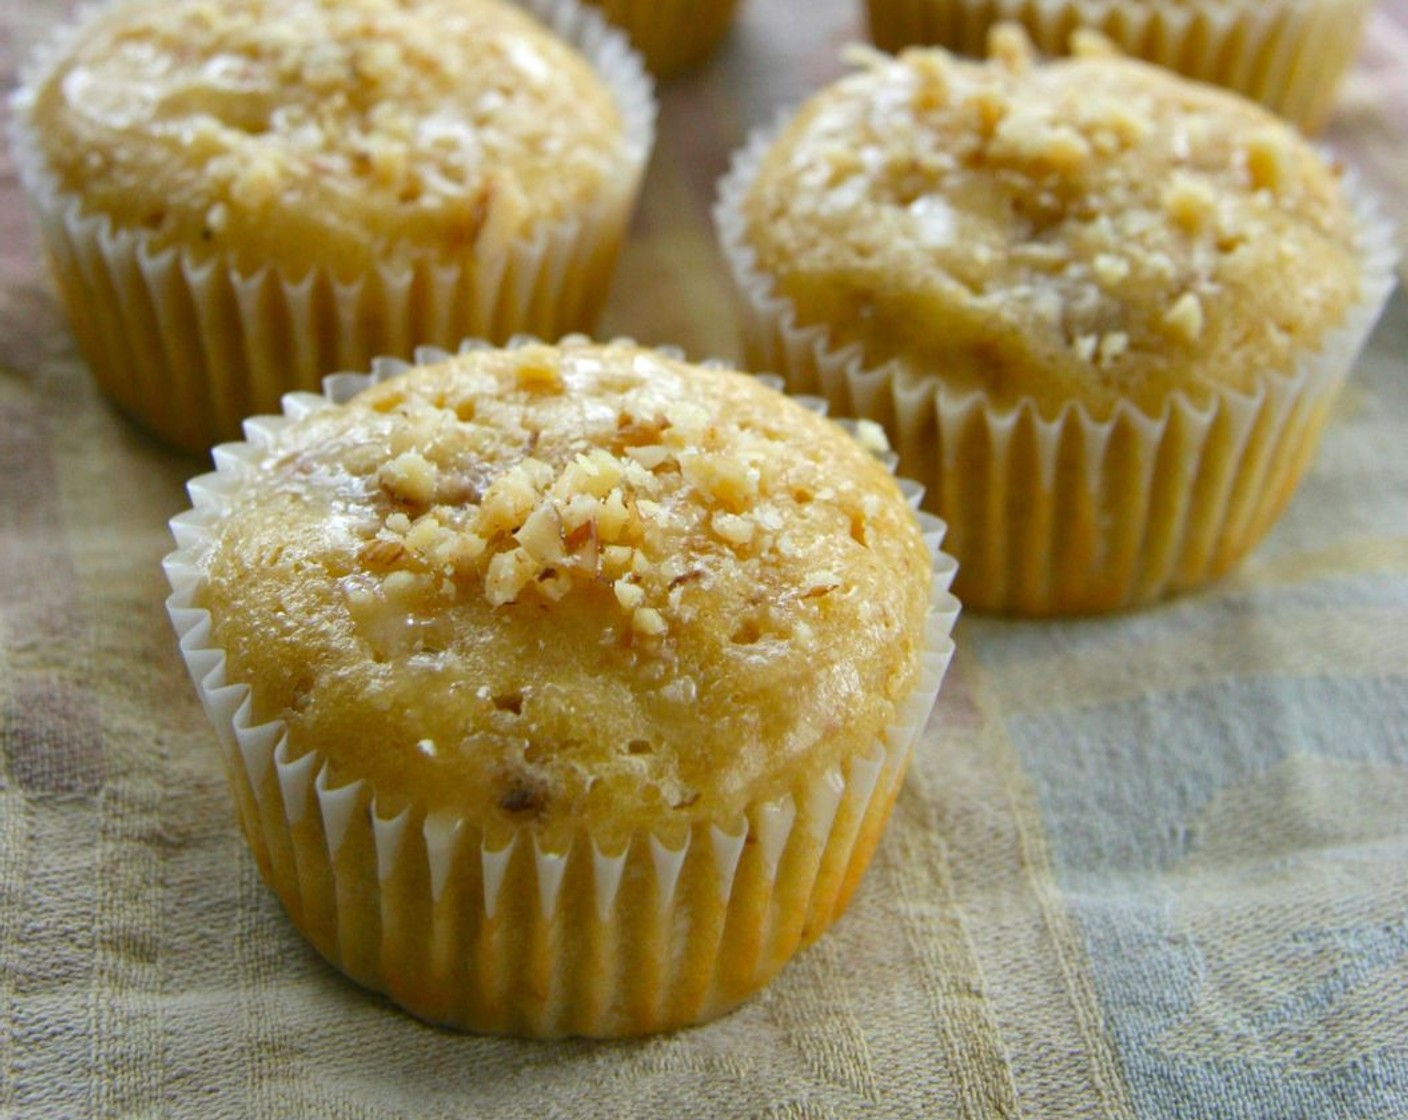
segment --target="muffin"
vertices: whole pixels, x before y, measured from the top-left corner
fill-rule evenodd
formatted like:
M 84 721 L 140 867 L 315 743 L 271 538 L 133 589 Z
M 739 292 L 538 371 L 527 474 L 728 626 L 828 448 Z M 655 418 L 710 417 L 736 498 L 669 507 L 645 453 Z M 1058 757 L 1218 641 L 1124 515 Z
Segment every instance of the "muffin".
M 330 378 L 328 396 L 290 395 L 285 418 L 251 421 L 250 442 L 217 449 L 218 472 L 191 483 L 196 509 L 172 522 L 181 549 L 167 560 L 171 613 L 189 666 L 223 744 L 240 822 L 265 878 L 309 941 L 347 975 L 436 1024 L 531 1036 L 634 1034 L 708 1020 L 751 994 L 842 911 L 877 841 L 950 654 L 952 563 L 937 550 L 941 524 L 913 510 L 886 467 L 842 429 L 752 378 L 633 346 L 567 343 L 427 354 L 415 370 L 383 363 L 376 376 Z
M 699 63 L 713 50 L 728 31 L 738 5 L 738 0 L 586 0 L 603 11 L 612 23 L 626 31 L 635 47 L 642 53 L 651 72 L 658 77 L 670 77 Z
M 595 322 L 652 142 L 654 107 L 649 81 L 622 37 L 572 0 L 416 0 L 140 0 L 97 9 L 37 58 L 14 102 L 14 148 L 75 333 L 100 386 L 131 416 L 179 447 L 196 450 L 238 434 L 239 420 L 338 369 L 364 369 L 378 353 L 408 357 L 421 342 L 454 345 L 470 334 L 503 340 L 520 330 L 555 336 Z
M 1319 127 L 1331 111 L 1335 89 L 1355 57 L 1373 0 L 867 0 L 871 34 L 876 45 L 891 52 L 916 44 L 939 45 L 977 57 L 983 56 L 987 34 L 999 21 L 1018 21 L 1047 54 L 1063 53 L 1075 28 L 1103 33 L 1128 54 L 1168 67 L 1189 77 L 1233 89 L 1310 131 Z
M 1099 40 L 1084 36 L 1076 57 L 1037 64 L 1019 30 L 997 34 L 993 60 L 964 62 L 936 49 L 866 57 L 868 66 L 818 95 L 776 134 L 756 137 L 723 183 L 716 217 L 743 303 L 750 364 L 784 373 L 792 390 L 823 393 L 838 411 L 883 422 L 900 453 L 900 471 L 927 486 L 929 507 L 947 521 L 964 603 L 991 611 L 1045 614 L 1103 611 L 1137 604 L 1213 579 L 1250 549 L 1283 507 L 1312 456 L 1321 426 L 1392 285 L 1392 241 L 1369 203 L 1287 125 L 1234 96 L 1115 55 Z

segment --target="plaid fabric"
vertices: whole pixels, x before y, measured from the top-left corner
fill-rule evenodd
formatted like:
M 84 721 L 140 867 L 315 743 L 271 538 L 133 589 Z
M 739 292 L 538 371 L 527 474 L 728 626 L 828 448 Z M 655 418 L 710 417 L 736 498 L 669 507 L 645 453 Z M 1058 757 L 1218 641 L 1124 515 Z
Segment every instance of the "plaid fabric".
M 337 976 L 294 934 L 237 837 L 213 739 L 180 664 L 162 607 L 166 519 L 184 506 L 183 483 L 204 465 L 158 448 L 95 396 L 49 289 L 11 166 L 0 156 L 0 963 L 0 1115 L 231 1117 L 849 1117 L 1352 1118 L 1408 1116 L 1408 459 L 1407 301 L 1397 297 L 1343 400 L 1313 470 L 1276 531 L 1234 575 L 1206 592 L 1126 617 L 1036 625 L 966 617 L 958 629 L 959 654 L 877 860 L 845 918 L 761 996 L 718 1024 L 642 1042 L 535 1044 L 461 1036 L 424 1027 Z M 857 33 L 857 8 L 846 0 L 748 0 L 731 41 L 709 68 L 664 90 L 662 139 L 604 329 L 706 355 L 737 353 L 729 296 L 707 218 L 714 182 L 747 128 L 838 73 L 837 48 Z M 1408 0 L 1381 5 L 1328 137 L 1408 222 Z M 63 12 L 38 0 L 12 0 L 0 9 L 0 83 L 12 85 L 19 56 Z

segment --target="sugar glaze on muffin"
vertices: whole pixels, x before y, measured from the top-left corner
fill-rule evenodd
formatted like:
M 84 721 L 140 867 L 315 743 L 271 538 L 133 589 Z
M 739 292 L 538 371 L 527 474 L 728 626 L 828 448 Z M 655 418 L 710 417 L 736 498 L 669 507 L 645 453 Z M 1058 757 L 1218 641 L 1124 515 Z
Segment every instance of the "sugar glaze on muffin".
M 291 424 L 244 486 L 209 551 L 207 605 L 232 678 L 252 684 L 257 718 L 287 720 L 292 750 L 320 749 L 338 782 L 365 777 L 388 813 L 405 803 L 458 813 L 492 832 L 530 825 L 551 843 L 584 826 L 600 842 L 697 820 L 729 821 L 751 804 L 872 747 L 917 679 L 930 593 L 931 555 L 884 465 L 832 424 L 741 374 L 691 366 L 626 344 L 472 352 L 375 386 L 347 404 Z

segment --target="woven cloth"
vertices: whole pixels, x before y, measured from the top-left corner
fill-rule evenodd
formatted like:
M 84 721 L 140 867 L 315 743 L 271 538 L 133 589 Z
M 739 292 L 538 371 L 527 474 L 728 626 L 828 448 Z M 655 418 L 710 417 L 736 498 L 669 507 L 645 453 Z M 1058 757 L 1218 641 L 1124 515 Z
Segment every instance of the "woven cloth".
M 1382 1118 L 1408 1115 L 1408 456 L 1408 302 L 1397 296 L 1343 399 L 1311 473 L 1275 531 L 1234 575 L 1207 591 L 1129 616 L 1067 623 L 961 620 L 958 655 L 877 859 L 845 918 L 759 997 L 714 1025 L 638 1042 L 537 1044 L 428 1029 L 342 979 L 303 944 L 260 879 L 234 825 L 215 742 L 198 707 L 162 607 L 166 520 L 184 506 L 183 482 L 205 465 L 160 449 L 96 397 L 51 294 L 12 169 L 0 156 L 0 1116 L 15 1117 L 676 1117 Z M 707 69 L 665 90 L 660 144 L 605 329 L 684 346 L 693 356 L 736 354 L 732 308 L 708 221 L 713 185 L 746 129 L 840 72 L 837 50 L 860 30 L 852 0 L 748 0 L 731 41 Z M 1408 0 L 1382 4 L 1327 138 L 1408 221 Z M 19 58 L 67 6 L 9 0 L 0 7 L 0 85 L 12 85 Z

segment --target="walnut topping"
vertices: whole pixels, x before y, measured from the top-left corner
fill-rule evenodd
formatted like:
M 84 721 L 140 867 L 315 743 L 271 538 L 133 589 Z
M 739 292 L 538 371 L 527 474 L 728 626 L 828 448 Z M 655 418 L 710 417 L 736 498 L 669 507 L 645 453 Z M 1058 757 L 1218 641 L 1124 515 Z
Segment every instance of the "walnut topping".
M 245 164 L 230 186 L 230 198 L 242 209 L 257 210 L 269 202 L 279 190 L 281 171 L 278 163 L 272 156 L 262 155 Z
M 1097 280 L 1106 288 L 1115 288 L 1130 275 L 1130 264 L 1125 258 L 1114 254 L 1102 253 L 1097 255 L 1092 263 L 1092 269 Z
M 1197 234 L 1203 231 L 1208 225 L 1216 207 L 1216 197 L 1211 187 L 1205 182 L 1183 173 L 1177 173 L 1163 193 L 1162 203 L 1165 211 L 1176 224 L 1188 233 Z
M 634 610 L 632 617 L 632 627 L 635 632 L 650 637 L 659 637 L 667 632 L 668 626 L 662 614 L 656 609 L 649 607 L 639 607 Z
M 890 451 L 891 446 L 884 429 L 881 425 L 871 420 L 862 419 L 857 422 L 855 429 L 855 437 L 861 446 L 873 454 L 882 455 Z
M 1204 314 L 1201 302 L 1193 292 L 1186 292 L 1169 308 L 1164 317 L 1164 323 L 1187 342 L 1195 342 L 1201 337 L 1204 327 Z
M 1009 160 L 1019 163 L 1040 163 L 1061 171 L 1073 170 L 1092 156 L 1091 145 L 1079 132 L 1067 124 L 1054 122 L 1048 114 L 1031 107 L 1022 106 L 1009 110 L 998 126 L 987 151 L 992 158 Z
M 1112 40 L 1100 32 L 1086 28 L 1080 28 L 1072 32 L 1069 41 L 1071 54 L 1080 58 L 1120 58 L 1122 53 Z
M 406 556 L 407 550 L 404 544 L 398 540 L 383 538 L 375 538 L 362 546 L 358 553 L 358 559 L 371 570 L 390 570 Z
M 1257 133 L 1248 141 L 1245 151 L 1247 172 L 1253 187 L 1279 193 L 1287 186 L 1291 173 L 1291 152 L 1287 134 L 1283 128 L 1267 128 Z
M 681 471 L 689 482 L 715 500 L 735 511 L 740 510 L 758 495 L 758 472 L 739 459 L 717 454 L 686 453 L 680 457 Z
M 1098 360 L 1103 367 L 1111 364 L 1128 350 L 1129 342 L 1129 336 L 1124 332 L 1109 332 L 1102 337 L 1098 349 Z
M 520 364 L 517 370 L 517 380 L 519 387 L 531 392 L 552 393 L 559 393 L 563 391 L 564 385 L 560 371 L 555 364 L 530 359 Z
M 559 412 L 578 413 L 576 378 L 583 375 L 573 362 L 545 362 L 529 352 L 501 359 L 500 393 L 458 384 L 426 392 L 389 385 L 366 402 L 384 432 L 381 463 L 366 472 L 378 485 L 361 491 L 383 517 L 364 527 L 360 556 L 378 605 L 372 613 L 423 611 L 432 600 L 476 598 L 495 609 L 555 602 L 576 596 L 620 617 L 603 627 L 613 645 L 632 645 L 653 664 L 666 664 L 679 651 L 670 636 L 702 607 L 698 589 L 731 582 L 731 572 L 802 559 L 815 548 L 807 531 L 785 540 L 790 503 L 833 502 L 837 489 L 788 479 L 797 466 L 775 454 L 776 433 L 761 415 L 744 419 L 657 389 L 635 390 L 635 381 L 618 390 L 631 405 L 604 416 L 588 401 L 589 423 L 565 427 L 555 421 Z M 561 399 L 522 393 L 524 376 L 535 386 L 552 380 L 530 371 L 561 370 Z M 856 442 L 876 453 L 889 449 L 883 429 L 872 421 L 858 424 Z M 836 587 L 823 562 L 805 597 L 822 595 Z M 377 632 L 398 630 L 399 620 L 376 618 Z M 462 418 L 460 405 L 469 395 L 478 403 Z M 529 450 L 523 435 L 542 432 Z
M 988 33 L 987 44 L 989 56 L 1011 72 L 1020 73 L 1030 69 L 1035 55 L 1033 44 L 1021 25 L 1013 22 L 1001 22 L 994 25 Z
M 485 575 L 485 595 L 492 606 L 503 606 L 516 600 L 520 592 L 541 571 L 540 566 L 523 548 L 517 548 L 496 554 L 490 559 Z
M 613 588 L 616 599 L 622 607 L 628 610 L 633 610 L 644 604 L 645 596 L 645 590 L 637 584 L 624 577 L 615 581 Z
M 712 516 L 711 525 L 714 533 L 727 543 L 738 546 L 745 546 L 753 540 L 757 526 L 753 519 L 732 514 L 725 511 L 718 511 Z
M 383 489 L 396 498 L 414 504 L 427 504 L 434 498 L 438 467 L 416 452 L 408 451 L 383 465 L 378 475 L 378 480 Z

